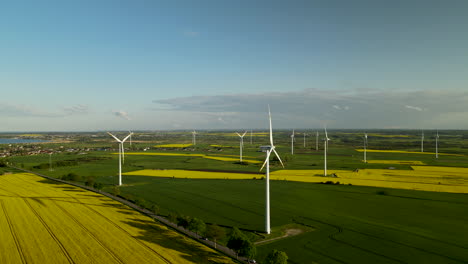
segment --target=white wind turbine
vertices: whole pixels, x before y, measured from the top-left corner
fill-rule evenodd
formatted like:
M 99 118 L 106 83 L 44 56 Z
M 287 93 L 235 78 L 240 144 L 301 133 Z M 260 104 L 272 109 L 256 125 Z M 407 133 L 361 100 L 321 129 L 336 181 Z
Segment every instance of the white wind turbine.
M 438 159 L 438 148 L 439 134 L 437 129 L 436 140 L 436 159 Z
M 318 145 L 319 133 L 320 132 L 316 131 L 316 151 L 318 151 Z
M 271 115 L 270 108 L 268 105 L 269 117 L 270 139 L 270 145 L 266 152 L 266 157 L 265 161 L 260 170 L 261 171 L 266 164 L 266 214 L 265 225 L 266 233 L 269 234 L 271 233 L 270 224 L 270 200 L 269 181 L 269 159 L 272 152 L 274 152 L 284 169 L 284 166 L 281 159 L 280 158 L 278 153 L 276 152 L 275 147 L 273 143 L 272 128 Z
M 291 135 L 291 153 L 293 156 L 294 152 L 294 146 L 295 136 L 295 132 L 293 128 L 293 131 Z
M 132 136 L 133 132 L 129 131 L 130 134 L 129 141 L 130 146 L 132 146 Z
M 324 146 L 324 176 L 327 176 L 327 156 L 328 142 L 330 139 L 328 137 L 326 127 L 323 129 L 325 129 L 325 133 Z
M 250 134 L 250 145 L 252 145 L 252 138 L 253 134 L 252 136 L 253 132 L 251 129 Z
M 366 153 L 367 143 L 368 136 L 366 132 L 365 134 L 364 137 L 364 163 L 367 163 Z
M 303 136 L 304 141 L 303 139 L 304 142 L 303 143 L 305 149 L 306 145 L 306 134 L 304 131 Z
M 421 142 L 421 152 L 424 152 L 424 132 L 422 129 Z
M 194 130 L 195 131 L 191 132 L 192 134 L 192 144 L 195 145 L 196 145 L 196 136 L 197 132 Z
M 122 140 L 119 139 L 111 133 L 107 132 L 110 136 L 112 136 L 118 143 L 119 141 L 119 178 L 118 182 L 119 181 L 118 185 L 121 186 L 122 184 L 122 173 L 121 175 L 122 169 L 122 164 L 124 161 L 124 148 L 123 143 L 134 133 L 131 133 L 126 137 Z
M 240 161 L 242 164 L 242 153 L 244 144 L 243 141 L 243 137 L 246 135 L 247 131 L 245 131 L 241 136 L 240 134 L 236 132 L 236 133 L 240 138 Z

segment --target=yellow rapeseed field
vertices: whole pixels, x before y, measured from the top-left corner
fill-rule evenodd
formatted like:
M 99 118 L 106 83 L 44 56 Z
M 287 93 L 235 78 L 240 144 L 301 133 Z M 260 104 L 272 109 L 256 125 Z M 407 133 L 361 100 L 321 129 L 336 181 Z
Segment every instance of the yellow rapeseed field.
M 0 263 L 235 263 L 228 258 L 207 247 L 172 230 L 135 211 L 130 208 L 107 197 L 69 185 L 49 181 L 32 174 L 31 173 L 0 175 Z
M 368 169 L 364 169 L 357 171 L 335 170 L 328 170 L 329 175 L 334 174 L 338 177 L 323 177 L 323 170 L 278 170 L 270 173 L 270 180 L 283 180 L 305 182 L 325 182 L 329 181 L 355 185 L 418 190 L 442 192 L 464 193 L 468 193 L 468 168 L 455 168 L 443 167 L 421 166 L 413 166 L 413 170 Z M 140 170 L 131 172 L 123 173 L 126 175 L 137 175 L 142 176 L 165 177 L 203 179 L 248 179 L 265 177 L 263 174 L 253 174 L 231 173 L 178 170 Z
M 154 152 L 128 152 L 130 153 L 125 153 L 125 155 L 137 155 L 158 156 L 180 156 L 195 157 L 199 157 L 209 159 L 224 161 L 239 161 L 239 158 L 228 157 L 224 156 L 214 156 L 202 154 L 181 153 L 166 153 L 162 152 L 158 153 Z M 243 162 L 254 163 L 261 163 L 261 161 L 255 160 L 243 159 Z M 119 153 L 111 153 L 115 155 Z
M 184 148 L 192 146 L 194 144 L 163 144 L 161 145 L 156 145 L 153 147 L 160 148 Z
M 412 154 L 431 155 L 435 155 L 436 153 L 430 152 L 426 152 L 408 151 L 390 150 L 383 150 L 367 149 L 367 152 L 384 153 L 397 153 Z M 437 154 L 441 155 L 458 156 L 463 156 L 465 155 L 458 154 L 440 153 Z M 354 149 L 359 152 L 364 152 L 364 149 Z
M 374 164 L 395 164 L 412 165 L 424 165 L 426 164 L 420 161 L 408 160 L 367 160 L 367 163 Z

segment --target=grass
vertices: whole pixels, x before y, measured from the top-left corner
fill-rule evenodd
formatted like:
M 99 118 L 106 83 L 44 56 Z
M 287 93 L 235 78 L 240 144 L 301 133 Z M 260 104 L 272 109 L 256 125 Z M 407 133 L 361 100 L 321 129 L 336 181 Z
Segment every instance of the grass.
M 98 260 L 109 263 L 235 263 L 228 258 L 180 234 L 125 206 L 106 197 L 68 185 L 52 182 L 31 174 L 20 173 L 0 176 L 0 229 L 4 231 L 0 235 L 0 263 L 59 263 L 70 262 L 81 263 L 94 262 Z

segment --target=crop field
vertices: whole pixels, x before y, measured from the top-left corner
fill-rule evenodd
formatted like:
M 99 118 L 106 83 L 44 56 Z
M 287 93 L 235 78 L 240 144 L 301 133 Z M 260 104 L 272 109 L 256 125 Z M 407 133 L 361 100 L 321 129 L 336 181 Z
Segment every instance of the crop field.
M 323 170 L 278 170 L 270 173 L 270 180 L 277 180 L 319 183 L 328 181 L 335 183 L 391 188 L 417 190 L 441 192 L 468 193 L 468 169 L 464 168 L 454 168 L 432 167 L 429 166 L 425 167 L 415 167 L 415 170 L 401 170 L 365 169 L 357 171 L 333 170 L 327 172 L 336 175 L 336 177 L 323 177 Z M 179 170 L 141 170 L 123 173 L 123 175 L 150 176 L 154 177 L 196 179 L 259 179 L 265 176 L 261 174 L 232 173 L 220 172 L 212 172 Z
M 94 263 L 98 262 L 113 263 L 233 263 L 229 258 L 225 257 L 206 247 L 173 231 L 145 216 L 140 214 L 129 208 L 104 196 L 68 185 L 55 183 L 31 174 L 7 174 L 0 176 L 0 234 L 2 242 L 0 246 L 0 263 Z
M 368 152 L 375 153 L 395 153 L 410 154 L 429 155 L 434 155 L 437 153 L 431 152 L 424 152 L 410 151 L 392 150 L 382 150 L 370 149 L 365 150 Z M 438 153 L 438 155 L 460 156 L 462 156 L 464 155 L 456 154 L 442 153 Z M 356 151 L 360 152 L 364 152 L 364 149 L 356 149 Z
M 468 261 L 468 231 L 465 227 L 468 217 L 468 205 L 466 194 L 456 194 L 382 188 L 284 181 L 271 181 L 271 211 L 273 232 L 292 222 L 315 230 L 295 236 L 259 245 L 257 259 L 261 260 L 271 249 L 283 250 L 288 253 L 290 263 L 464 263 Z M 122 188 L 122 192 L 135 195 L 140 194 L 145 200 L 159 203 L 162 215 L 175 211 L 203 219 L 207 222 L 230 226 L 236 226 L 250 230 L 264 230 L 264 206 L 265 182 L 261 180 L 236 180 L 172 179 L 142 176 L 128 177 L 128 185 Z
M 132 152 L 128 152 L 130 153 L 125 153 L 125 155 L 133 155 L 154 156 L 176 156 L 197 157 L 201 157 L 207 159 L 217 160 L 222 161 L 239 161 L 239 158 L 234 158 L 231 156 L 218 156 L 220 155 L 214 156 L 202 154 L 194 154 L 174 153 L 164 153 L 146 152 L 138 153 Z M 254 163 L 261 163 L 261 161 L 255 160 L 243 159 L 243 162 Z M 112 154 L 116 155 L 119 153 L 114 153 Z
M 153 147 L 158 148 L 186 148 L 192 146 L 192 144 L 163 144 L 161 145 L 156 145 Z
M 319 149 L 315 151 L 315 137 L 309 130 L 304 147 L 302 138 L 297 138 L 293 156 L 290 147 L 290 131 L 279 131 L 274 133 L 276 148 L 284 164 L 284 169 L 274 156 L 270 161 L 272 231 L 279 236 L 291 226 L 301 227 L 304 233 L 257 245 L 257 261 L 261 262 L 270 249 L 284 250 L 292 263 L 468 263 L 468 230 L 464 227 L 468 219 L 468 140 L 468 131 L 440 131 L 439 158 L 435 158 L 435 133 L 427 132 L 424 147 L 425 152 L 420 152 L 420 131 L 386 130 L 368 131 L 370 149 L 367 149 L 367 163 L 363 162 L 363 132 L 347 131 L 329 131 L 330 147 L 327 153 L 328 177 L 323 177 L 324 158 L 322 132 L 320 132 Z M 273 237 L 263 233 L 264 217 L 265 173 L 258 171 L 266 155 L 258 147 L 268 144 L 268 133 L 260 132 L 250 140 L 248 133 L 244 139 L 243 159 L 246 163 L 239 163 L 239 137 L 233 132 L 198 132 L 196 145 L 191 145 L 188 149 L 164 146 L 189 144 L 192 138 L 190 132 L 141 133 L 135 134 L 132 147 L 125 143 L 126 152 L 125 161 L 122 167 L 124 185 L 119 188 L 121 195 L 131 200 L 139 199 L 158 206 L 162 216 L 176 213 L 199 218 L 208 223 L 215 223 L 228 229 L 235 226 L 243 229 L 259 242 Z M 102 184 L 105 191 L 111 192 L 116 184 L 118 167 L 117 144 L 103 134 L 89 141 L 83 136 L 62 148 L 51 156 L 45 154 L 12 156 L 7 160 L 16 166 L 59 178 L 71 172 L 80 176 L 76 181 L 83 184 L 90 176 Z M 41 148 L 60 148 L 61 144 L 44 143 Z M 67 149 L 77 149 L 73 153 Z M 93 148 L 85 152 L 84 148 Z
M 367 160 L 367 163 L 376 164 L 398 164 L 415 165 L 427 165 L 421 161 L 409 160 Z

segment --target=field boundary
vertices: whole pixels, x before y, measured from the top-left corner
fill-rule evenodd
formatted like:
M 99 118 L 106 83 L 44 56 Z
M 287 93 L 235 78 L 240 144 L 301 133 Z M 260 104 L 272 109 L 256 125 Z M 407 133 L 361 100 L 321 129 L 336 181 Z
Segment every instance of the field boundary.
M 203 244 L 214 250 L 243 263 L 248 263 L 248 258 L 242 257 L 238 257 L 236 253 L 232 250 L 227 247 L 218 244 L 213 241 L 209 240 L 204 240 L 202 236 L 178 226 L 165 218 L 156 214 L 129 201 L 100 190 L 97 190 L 88 186 L 83 185 L 76 183 L 70 182 L 35 172 L 20 168 L 11 165 L 7 165 L 11 168 L 36 175 L 46 179 L 70 185 L 103 195 L 130 207 L 131 208 L 167 226 L 181 234 L 182 234 L 191 238 L 198 242 Z

